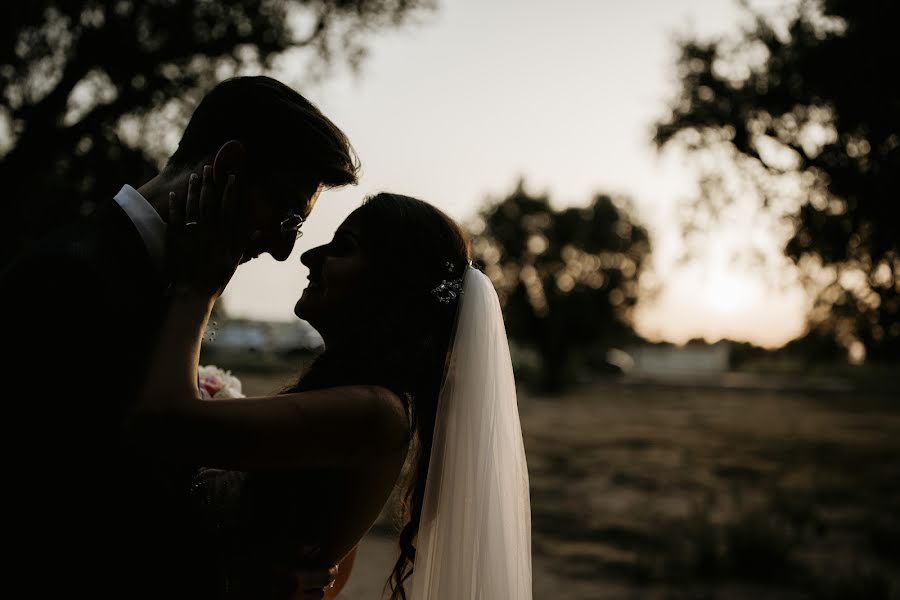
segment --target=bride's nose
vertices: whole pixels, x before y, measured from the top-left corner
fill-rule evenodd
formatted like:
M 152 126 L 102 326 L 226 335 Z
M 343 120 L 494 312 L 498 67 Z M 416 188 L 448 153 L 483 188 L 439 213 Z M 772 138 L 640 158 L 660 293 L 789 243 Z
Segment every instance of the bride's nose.
M 302 253 L 300 259 L 302 264 L 311 270 L 317 267 L 321 264 L 321 258 L 324 254 L 323 250 L 325 246 L 323 245 L 308 250 Z

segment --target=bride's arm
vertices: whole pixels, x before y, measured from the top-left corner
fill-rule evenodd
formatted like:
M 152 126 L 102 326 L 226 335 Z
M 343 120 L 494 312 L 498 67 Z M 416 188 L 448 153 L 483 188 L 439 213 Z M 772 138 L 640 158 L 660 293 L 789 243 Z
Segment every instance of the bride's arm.
M 161 331 L 138 402 L 127 423 L 126 438 L 156 455 L 164 455 L 181 462 L 235 470 L 291 469 L 318 466 L 356 465 L 363 459 L 370 460 L 407 446 L 408 425 L 401 399 L 387 389 L 371 386 L 343 387 L 283 395 L 216 402 L 202 401 L 196 383 L 202 335 L 214 304 L 241 260 L 233 236 L 236 201 L 232 176 L 223 193 L 220 212 L 199 208 L 213 205 L 211 175 L 205 171 L 202 191 L 195 177 L 189 185 L 186 207 L 180 206 L 173 194 L 169 226 L 172 230 L 168 247 L 179 261 L 169 310 Z M 184 227 L 185 219 L 201 223 Z
M 129 437 L 155 455 L 167 456 L 176 461 L 234 470 L 292 469 L 321 466 L 351 466 L 380 457 L 405 447 L 407 443 L 406 421 L 400 401 L 389 392 L 375 387 L 354 386 L 259 398 L 211 402 L 200 400 L 191 394 L 165 393 L 166 401 L 137 409 L 129 421 Z M 146 393 L 161 399 L 163 393 L 155 392 L 152 385 Z
M 304 467 L 353 465 L 405 447 L 407 440 L 407 422 L 402 402 L 388 390 L 373 386 L 349 386 L 282 395 L 213 402 L 202 400 L 197 385 L 197 369 L 203 328 L 209 317 L 213 300 L 193 291 L 176 291 L 137 406 L 128 422 L 128 437 L 156 455 L 162 454 L 180 462 L 237 470 L 291 469 Z

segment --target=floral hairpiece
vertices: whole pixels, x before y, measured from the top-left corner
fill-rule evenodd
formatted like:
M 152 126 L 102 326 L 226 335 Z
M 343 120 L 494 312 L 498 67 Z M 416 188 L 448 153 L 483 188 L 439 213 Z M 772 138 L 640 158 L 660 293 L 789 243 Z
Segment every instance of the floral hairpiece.
M 463 290 L 462 286 L 464 274 L 458 278 L 450 280 L 446 279 L 441 282 L 442 283 L 430 291 L 442 304 L 447 304 L 452 301 L 457 300 L 459 296 L 463 294 Z M 448 260 L 445 264 L 448 273 L 454 272 L 454 264 Z M 467 264 L 471 267 L 471 261 Z

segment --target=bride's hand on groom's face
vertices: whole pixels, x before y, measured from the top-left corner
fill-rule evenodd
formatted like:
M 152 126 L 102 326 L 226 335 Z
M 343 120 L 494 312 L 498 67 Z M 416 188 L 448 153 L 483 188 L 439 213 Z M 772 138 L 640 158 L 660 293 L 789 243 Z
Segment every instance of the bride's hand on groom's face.
M 183 197 L 173 192 L 169 194 L 169 213 L 166 254 L 174 284 L 182 288 L 216 297 L 221 294 L 240 263 L 245 249 L 246 240 L 242 236 L 237 217 L 237 187 L 234 175 L 229 175 L 223 187 L 215 185 L 211 166 L 204 166 L 202 175 L 190 174 L 187 192 Z

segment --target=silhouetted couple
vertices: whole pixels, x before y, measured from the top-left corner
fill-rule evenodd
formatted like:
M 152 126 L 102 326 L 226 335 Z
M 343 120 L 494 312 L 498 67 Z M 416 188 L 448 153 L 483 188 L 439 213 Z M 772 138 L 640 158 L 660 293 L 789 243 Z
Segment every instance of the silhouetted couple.
M 294 311 L 321 332 L 326 349 L 291 387 L 266 397 L 208 401 L 198 391 L 198 361 L 203 333 L 215 302 L 240 264 L 264 253 L 285 261 L 322 190 L 355 183 L 359 167 L 346 136 L 314 106 L 287 86 L 267 77 L 242 77 L 221 82 L 198 105 L 173 156 L 160 174 L 136 189 L 126 185 L 85 220 L 39 241 L 0 273 L 0 301 L 5 347 L 5 442 L 7 462 L 4 490 L 7 587 L 20 597 L 163 598 L 334 598 L 348 576 L 358 542 L 372 525 L 397 484 L 405 503 L 397 562 L 389 578 L 393 598 L 523 600 L 531 597 L 530 522 L 528 479 L 507 342 L 497 297 L 488 278 L 470 265 L 468 240 L 453 220 L 422 200 L 383 193 L 365 200 L 338 229 L 330 243 L 302 253 L 310 280 Z

